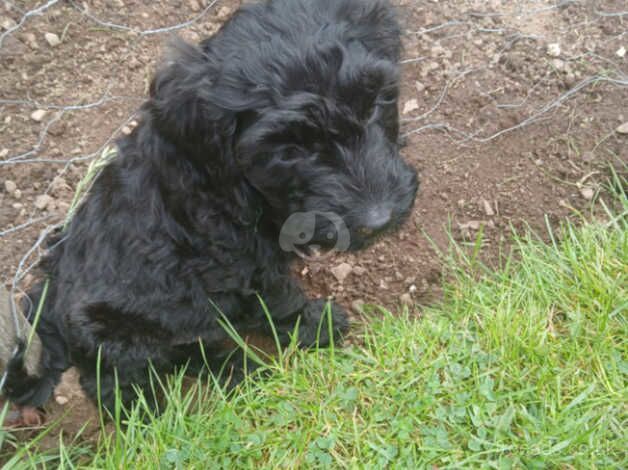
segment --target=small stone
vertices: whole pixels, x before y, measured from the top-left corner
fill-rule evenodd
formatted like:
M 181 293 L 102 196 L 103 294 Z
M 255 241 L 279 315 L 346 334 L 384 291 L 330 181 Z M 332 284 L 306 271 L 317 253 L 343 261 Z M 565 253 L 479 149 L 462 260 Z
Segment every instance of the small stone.
M 187 33 L 187 37 L 189 40 L 189 42 L 196 43 L 200 42 L 201 40 L 201 36 L 197 33 L 194 31 L 188 31 Z
M 66 181 L 62 176 L 55 176 L 52 181 L 50 187 L 53 194 L 58 196 L 60 194 L 71 190 L 71 188 Z
M 552 43 L 547 45 L 547 54 L 552 57 L 559 57 L 561 54 L 561 49 L 559 44 L 557 43 Z
M 461 224 L 459 224 L 460 228 L 463 229 L 479 230 L 481 226 L 481 222 L 476 220 L 474 220 Z
M 352 310 L 356 313 L 360 314 L 364 312 L 363 311 L 365 303 L 364 301 L 360 299 L 355 299 L 351 304 Z
M 589 201 L 593 199 L 595 193 L 594 189 L 588 186 L 585 186 L 580 189 L 580 192 L 583 198 Z
M 616 51 L 616 55 L 621 58 L 625 57 L 626 53 L 626 48 L 623 46 Z
M 539 158 L 540 159 L 536 159 L 534 162 L 536 166 L 542 166 L 544 162 L 543 161 L 543 160 Z
M 412 296 L 409 293 L 405 293 L 401 295 L 399 299 L 401 304 L 405 306 L 412 306 L 413 302 Z
M 224 6 L 220 8 L 217 14 L 217 18 L 221 20 L 225 20 L 229 17 L 231 13 L 231 9 L 228 7 Z
M 132 129 L 128 126 L 123 126 L 121 130 L 121 132 L 125 135 L 130 135 L 132 131 Z
M 37 122 L 41 122 L 46 114 L 47 114 L 47 111 L 42 109 L 37 109 L 39 110 L 34 111 L 30 116 L 33 121 Z
M 51 47 L 55 47 L 61 44 L 61 40 L 60 39 L 57 35 L 53 33 L 48 32 L 44 34 L 44 37 L 47 42 Z
M 471 237 L 471 232 L 477 231 L 480 229 L 482 222 L 477 220 L 473 220 L 465 223 L 458 223 L 458 226 L 460 231 L 463 236 L 467 238 Z
M 422 77 L 426 77 L 429 73 L 439 68 L 439 66 L 438 62 L 432 61 L 430 61 L 423 66 L 420 73 Z
M 6 180 L 4 183 L 4 187 L 6 192 L 10 194 L 12 194 L 17 190 L 17 186 L 16 183 L 11 180 Z
M 415 87 L 418 93 L 422 93 L 426 88 L 426 86 L 421 82 L 417 80 L 415 82 Z
M 387 290 L 388 289 L 388 285 L 384 279 L 381 279 L 379 283 L 379 288 L 383 290 Z
M 330 269 L 335 278 L 341 283 L 348 277 L 351 272 L 352 272 L 353 268 L 350 264 L 346 263 L 342 263 L 337 266 Z
M 21 190 L 17 189 L 13 192 L 13 197 L 18 200 L 21 199 L 22 195 L 22 194 Z
M 127 61 L 127 65 L 130 70 L 134 70 L 139 69 L 142 65 L 142 64 L 136 57 L 132 57 Z
M 555 59 L 553 60 L 552 61 L 552 65 L 559 71 L 564 71 L 565 69 L 565 63 L 563 60 L 559 59 Z
M 616 132 L 620 134 L 624 135 L 628 134 L 628 121 L 626 122 L 625 122 L 616 128 Z
M 16 203 L 12 204 L 12 207 L 17 210 L 21 209 L 23 206 L 23 204 L 21 203 Z
M 408 290 L 410 294 L 412 294 L 416 292 L 417 290 L 417 286 L 413 284 L 411 285 L 410 286 Z
M 564 82 L 567 87 L 572 87 L 576 82 L 576 78 L 574 74 L 570 72 L 566 74 L 564 78 Z
M 308 267 L 306 265 L 301 271 L 300 273 L 302 277 L 305 277 L 310 271 Z
M 441 45 L 437 44 L 438 45 L 433 46 L 430 51 L 432 56 L 438 56 L 443 54 L 444 53 L 444 49 Z
M 66 127 L 65 123 L 61 121 L 55 121 L 48 129 L 48 133 L 54 136 L 58 137 L 64 134 Z
M 491 217 L 495 215 L 495 212 L 493 208 L 489 202 L 487 200 L 483 199 L 482 198 L 482 203 L 484 211 L 485 212 L 487 216 Z
M 35 200 L 34 204 L 36 208 L 43 211 L 44 210 L 52 203 L 53 199 L 52 197 L 46 194 L 38 196 Z
M 194 12 L 199 12 L 201 9 L 202 8 L 200 2 L 197 0 L 190 0 L 189 2 L 191 10 Z
M 35 34 L 30 32 L 24 34 L 24 39 L 32 49 L 38 49 L 39 47 L 38 43 L 37 42 L 37 38 Z
M 406 101 L 404 105 L 404 107 L 402 113 L 405 114 L 411 113 L 413 111 L 418 109 L 419 107 L 417 99 L 409 99 L 411 100 Z
M 63 406 L 69 402 L 69 399 L 66 397 L 62 395 L 57 395 L 56 397 L 55 395 L 55 400 L 58 404 Z
M 8 30 L 15 28 L 17 24 L 12 18 L 6 17 L 2 17 L 0 20 L 0 25 L 3 29 Z
M 5 158 L 7 155 L 8 157 L 9 149 L 7 148 L 2 148 L 4 149 L 0 150 L 0 158 Z

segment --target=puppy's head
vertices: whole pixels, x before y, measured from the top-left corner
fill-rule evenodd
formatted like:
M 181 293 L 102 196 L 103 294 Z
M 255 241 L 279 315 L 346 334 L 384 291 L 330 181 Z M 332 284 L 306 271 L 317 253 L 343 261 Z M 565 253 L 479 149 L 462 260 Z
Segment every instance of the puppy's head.
M 331 39 L 281 51 L 271 47 L 216 66 L 211 54 L 186 53 L 205 63 L 207 72 L 196 75 L 197 88 L 184 92 L 179 88 L 165 95 L 159 91 L 159 76 L 153 90 L 162 110 L 174 94 L 178 103 L 169 104 L 169 111 L 157 111 L 164 130 L 177 132 L 182 143 L 196 145 L 208 166 L 225 165 L 235 168 L 266 202 L 266 216 L 272 219 L 278 230 L 288 222 L 289 233 L 299 237 L 294 244 L 313 245 L 325 248 L 337 246 L 341 237 L 346 249 L 358 249 L 401 222 L 410 212 L 418 187 L 416 172 L 399 156 L 397 103 L 398 89 L 398 73 L 396 65 L 387 59 L 373 55 L 359 45 L 347 46 Z M 294 214 L 304 214 L 302 231 L 295 222 Z M 185 82 L 196 68 L 177 66 L 189 73 L 180 80 Z M 169 124 L 168 116 L 179 116 Z
M 272 105 L 250 114 L 248 123 L 238 139 L 236 154 L 248 180 L 267 200 L 278 223 L 292 225 L 295 221 L 304 220 L 302 230 L 292 226 L 290 232 L 299 236 L 294 244 L 315 245 L 325 248 L 344 244 L 348 234 L 348 249 L 360 248 L 383 232 L 399 224 L 410 212 L 418 186 L 416 172 L 399 156 L 397 102 L 398 78 L 395 64 L 373 56 L 361 49 L 352 51 L 338 45 L 310 50 L 303 60 L 284 65 L 288 69 L 284 74 L 283 93 L 273 99 Z M 304 214 L 300 220 L 293 214 Z

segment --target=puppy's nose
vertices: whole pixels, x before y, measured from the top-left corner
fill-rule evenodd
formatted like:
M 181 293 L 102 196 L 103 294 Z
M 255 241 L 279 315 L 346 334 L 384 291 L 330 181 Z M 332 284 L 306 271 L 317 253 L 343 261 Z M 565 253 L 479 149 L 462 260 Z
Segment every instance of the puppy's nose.
M 390 221 L 392 215 L 390 209 L 385 208 L 381 207 L 377 207 L 369 210 L 366 215 L 361 231 L 364 235 L 369 235 L 378 231 L 385 227 Z

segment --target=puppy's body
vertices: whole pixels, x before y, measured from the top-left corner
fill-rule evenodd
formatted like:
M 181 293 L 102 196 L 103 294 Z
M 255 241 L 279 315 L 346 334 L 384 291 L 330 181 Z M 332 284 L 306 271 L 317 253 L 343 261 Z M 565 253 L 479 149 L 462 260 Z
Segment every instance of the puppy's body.
M 299 339 L 304 347 L 314 343 L 324 302 L 308 300 L 290 276 L 291 254 L 280 249 L 278 239 L 283 222 L 294 212 L 338 213 L 348 228 L 352 249 L 360 248 L 378 233 L 399 223 L 409 212 L 417 187 L 416 175 L 398 156 L 397 67 L 400 46 L 398 27 L 388 3 L 378 0 L 276 0 L 242 9 L 215 36 L 196 47 L 179 43 L 155 78 L 138 127 L 118 142 L 118 156 L 104 168 L 66 231 L 55 240 L 42 269 L 51 281 L 37 331 L 44 346 L 41 377 L 20 374 L 19 358 L 14 361 L 5 390 L 14 403 L 39 406 L 48 398 L 63 371 L 73 364 L 80 368 L 81 382 L 90 397 L 97 396 L 96 363 L 100 356 L 100 389 L 104 405 L 112 405 L 115 370 L 124 401 L 133 400 L 132 384 L 146 386 L 148 363 L 163 373 L 188 360 L 199 338 L 210 360 L 223 361 L 219 347 L 227 337 L 219 323 L 220 311 L 240 331 L 262 330 L 268 325 L 257 296 L 263 298 L 284 342 L 299 318 Z M 323 224 L 312 235 L 310 242 L 324 247 L 330 227 Z M 337 333 L 347 328 L 343 310 L 334 304 L 332 311 Z M 38 305 L 43 283 L 31 295 L 32 304 Z

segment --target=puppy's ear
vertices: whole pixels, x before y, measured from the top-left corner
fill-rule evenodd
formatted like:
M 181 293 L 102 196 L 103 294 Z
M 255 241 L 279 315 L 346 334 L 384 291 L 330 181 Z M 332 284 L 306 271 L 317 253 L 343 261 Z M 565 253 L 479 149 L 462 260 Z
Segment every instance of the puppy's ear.
M 157 72 L 150 86 L 150 99 L 148 106 L 153 121 L 158 131 L 175 143 L 187 146 L 211 144 L 219 136 L 225 137 L 234 132 L 235 124 L 235 113 L 219 106 L 212 101 L 213 88 L 219 66 L 198 47 L 178 39 L 170 44 L 166 58 Z
M 350 64 L 342 69 L 341 88 L 342 99 L 354 110 L 360 119 L 368 119 L 372 114 L 375 106 L 396 106 L 398 95 L 398 82 L 399 76 L 397 66 L 393 63 L 385 60 L 371 59 Z

